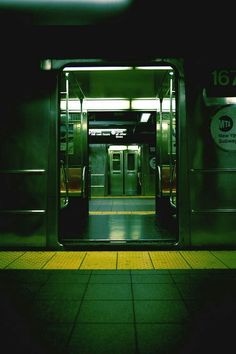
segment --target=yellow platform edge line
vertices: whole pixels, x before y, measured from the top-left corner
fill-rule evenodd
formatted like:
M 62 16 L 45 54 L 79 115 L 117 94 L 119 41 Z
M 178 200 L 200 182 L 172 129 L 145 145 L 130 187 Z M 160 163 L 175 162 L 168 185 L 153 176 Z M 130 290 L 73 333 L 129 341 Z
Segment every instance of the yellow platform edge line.
M 155 197 L 155 195 L 141 196 L 126 196 L 120 195 L 122 196 L 92 196 L 91 199 L 118 199 L 116 198 L 123 199 L 128 199 L 126 198 L 131 199 L 129 198 L 136 199 L 154 199 Z
M 236 251 L 210 251 L 72 251 L 0 251 L 0 269 L 5 270 L 20 269 L 24 270 L 29 269 L 39 269 L 43 270 L 52 269 L 72 269 L 83 270 L 87 269 L 91 270 L 102 269 L 112 270 L 135 269 L 143 270 L 148 269 L 154 269 L 158 270 L 165 269 L 178 269 L 182 270 L 195 269 L 212 269 L 216 270 L 229 269 L 236 269 Z

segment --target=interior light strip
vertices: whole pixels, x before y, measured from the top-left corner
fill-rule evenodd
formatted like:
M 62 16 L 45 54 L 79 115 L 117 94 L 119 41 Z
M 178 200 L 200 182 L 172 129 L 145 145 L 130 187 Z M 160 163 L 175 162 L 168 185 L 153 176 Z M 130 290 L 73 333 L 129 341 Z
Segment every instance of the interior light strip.
M 106 110 L 110 111 L 129 110 L 130 108 L 130 101 L 125 99 L 95 99 L 93 100 L 84 100 L 83 103 L 83 109 L 92 111 L 96 110 L 101 111 Z M 79 100 L 69 100 L 69 104 L 68 104 L 70 112 L 71 111 L 80 111 L 81 109 L 81 104 Z M 61 103 L 61 110 L 66 110 L 66 100 L 62 100 Z
M 133 68 L 134 67 L 124 66 L 98 66 L 94 67 L 66 67 L 62 70 L 66 72 L 81 71 L 115 71 L 132 70 Z
M 137 66 L 139 67 L 135 67 L 135 69 L 140 70 L 172 70 L 174 69 L 170 66 Z
M 174 69 L 170 66 L 139 66 L 135 67 L 129 66 L 83 66 L 79 67 L 77 66 L 71 67 L 66 67 L 62 70 L 66 72 L 86 71 L 117 71 L 134 70 L 132 69 L 141 70 L 172 70 Z
M 156 99 L 145 99 L 135 99 L 131 100 L 125 99 L 87 99 L 83 101 L 83 110 L 94 111 L 120 111 L 127 110 L 154 111 L 160 111 L 160 100 L 155 98 Z M 79 100 L 71 99 L 68 104 L 69 111 L 80 112 L 81 110 L 81 104 Z M 162 112 L 170 111 L 170 100 L 167 98 L 162 100 Z M 66 101 L 64 98 L 60 103 L 60 107 L 62 111 L 66 111 Z M 175 101 L 173 98 L 172 103 L 172 110 L 175 111 Z
M 131 102 L 131 109 L 136 110 L 158 110 L 160 107 L 160 103 L 159 99 L 133 99 Z
M 139 150 L 139 146 L 137 145 L 113 145 L 109 146 L 108 150 L 111 151 L 124 150 L 128 150 L 126 149 L 135 151 Z

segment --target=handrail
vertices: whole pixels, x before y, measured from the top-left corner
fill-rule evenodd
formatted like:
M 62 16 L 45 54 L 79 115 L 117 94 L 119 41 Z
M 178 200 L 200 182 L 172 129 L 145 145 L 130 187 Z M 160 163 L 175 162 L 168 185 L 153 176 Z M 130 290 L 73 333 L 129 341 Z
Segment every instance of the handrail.
M 68 206 L 69 202 L 69 196 L 68 181 L 68 177 L 67 172 L 65 167 L 64 162 L 63 160 L 60 161 L 61 165 L 61 169 L 63 174 L 63 182 L 65 186 L 66 195 L 65 197 L 61 197 L 61 200 L 62 198 L 64 202 L 62 206 L 61 204 L 61 208 L 64 208 Z
M 172 184 L 170 186 L 170 203 L 175 209 L 176 207 L 176 203 L 174 202 L 173 193 L 173 188 L 172 188 L 173 186 L 174 178 L 176 171 L 176 161 L 172 166 L 172 170 L 170 171 L 171 175 L 171 182 Z
M 160 198 L 162 195 L 162 182 L 161 169 L 160 165 L 157 165 L 158 182 L 158 190 L 159 188 L 158 192 Z
M 86 197 L 86 166 L 83 166 L 82 173 L 82 186 L 81 191 L 82 193 L 82 197 Z

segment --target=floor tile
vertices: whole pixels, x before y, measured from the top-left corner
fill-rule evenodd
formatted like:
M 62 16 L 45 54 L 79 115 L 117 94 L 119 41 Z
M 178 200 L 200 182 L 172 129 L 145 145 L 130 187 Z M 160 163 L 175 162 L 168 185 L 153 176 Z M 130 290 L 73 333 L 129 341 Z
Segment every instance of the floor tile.
M 132 299 L 131 286 L 130 284 L 89 284 L 85 294 L 85 300 L 130 300 Z
M 49 324 L 45 325 L 38 329 L 39 333 L 37 335 L 37 341 L 35 341 L 34 349 L 32 352 L 32 354 L 35 354 L 34 350 L 35 350 L 37 345 L 39 349 L 39 354 L 67 354 L 67 350 L 66 347 L 74 324 L 69 324 L 65 323 L 61 324 L 57 324 Z
M 133 305 L 132 301 L 118 301 L 113 300 L 107 301 L 108 300 L 99 301 L 94 300 L 90 301 L 83 301 L 79 314 L 77 321 L 79 322 L 100 323 L 131 323 L 134 321 L 133 310 Z
M 136 324 L 137 330 L 138 352 L 140 354 L 182 354 L 182 348 L 185 341 L 185 325 L 177 324 Z
M 123 270 L 117 269 L 112 269 L 114 270 L 106 269 L 94 269 L 96 270 L 92 270 L 92 275 L 103 275 L 101 274 L 108 275 L 130 275 L 130 272 L 132 272 L 128 269 L 121 269 Z
M 162 275 L 156 274 L 137 275 L 135 274 L 133 275 L 132 276 L 132 283 L 138 283 L 142 284 L 149 283 L 158 283 L 162 284 L 169 283 L 173 283 L 173 280 L 171 276 L 167 274 L 160 274 Z
M 76 300 L 80 300 L 83 296 L 84 295 L 87 284 L 77 283 L 79 284 L 71 283 L 68 287 L 68 283 L 51 282 L 47 282 L 40 290 L 37 295 L 37 299 L 61 299 Z
M 178 300 L 174 301 L 170 300 L 171 301 L 150 301 L 140 300 L 134 302 L 135 318 L 136 322 L 141 323 L 181 323 L 186 322 L 189 318 L 189 314 L 184 303 Z
M 2 279 L 5 281 L 17 283 L 24 282 L 39 282 L 43 283 L 47 281 L 51 274 L 51 272 L 37 269 L 38 270 L 25 270 L 19 269 L 15 270 L 7 269 L 9 270 L 4 270 L 0 271 L 0 280 Z
M 117 274 L 119 275 L 111 274 L 93 274 L 90 279 L 90 283 L 110 283 L 110 284 L 114 283 L 116 284 L 129 283 L 131 282 L 131 278 L 129 274 L 123 274 L 125 275 Z
M 135 335 L 134 326 L 131 324 L 77 324 L 73 331 L 69 344 L 68 348 L 69 348 L 68 354 L 79 354 L 77 353 L 86 354 L 137 354 L 135 346 Z
M 169 274 L 169 270 L 163 269 L 131 269 L 130 271 L 132 275 L 167 275 Z
M 81 301 L 55 300 L 35 300 L 32 306 L 31 316 L 33 320 L 48 323 L 72 323 L 74 322 L 80 306 Z
M 90 277 L 91 271 L 82 271 L 74 270 L 76 271 L 66 270 L 57 270 L 53 273 L 51 273 L 49 280 L 51 282 L 60 282 L 67 283 L 65 282 L 74 283 L 86 283 L 89 281 Z
M 179 292 L 176 287 L 172 284 L 133 284 L 133 289 L 134 299 L 137 300 L 180 300 L 181 298 Z

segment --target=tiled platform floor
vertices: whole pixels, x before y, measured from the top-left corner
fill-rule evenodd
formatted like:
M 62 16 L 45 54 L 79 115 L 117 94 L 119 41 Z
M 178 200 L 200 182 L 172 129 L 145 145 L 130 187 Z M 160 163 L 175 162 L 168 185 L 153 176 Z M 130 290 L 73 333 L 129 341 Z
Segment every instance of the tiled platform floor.
M 232 353 L 235 343 L 236 291 L 236 251 L 194 251 L 130 252 L 7 252 L 1 251 L 0 256 L 1 263 L 0 282 L 1 345 L 3 353 L 46 354 L 127 354 L 173 354 Z M 116 266 L 112 269 L 110 261 L 116 255 Z M 71 258 L 71 270 L 67 264 Z M 105 262 L 102 270 L 102 258 Z M 143 267 L 138 267 L 140 261 Z

